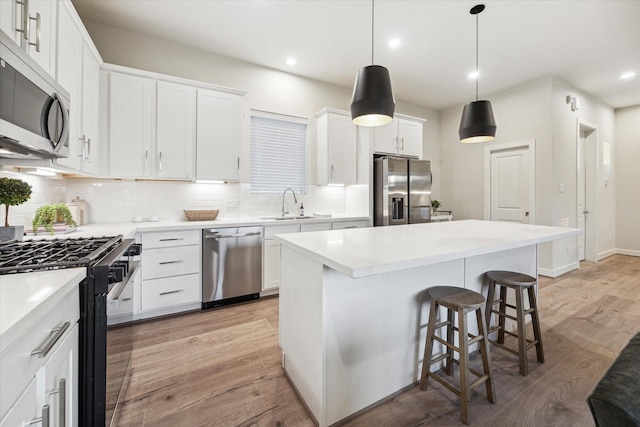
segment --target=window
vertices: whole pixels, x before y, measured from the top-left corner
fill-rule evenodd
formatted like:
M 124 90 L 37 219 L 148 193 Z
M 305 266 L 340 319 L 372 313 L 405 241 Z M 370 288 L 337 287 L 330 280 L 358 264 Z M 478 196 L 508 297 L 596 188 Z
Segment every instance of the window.
M 251 165 L 250 180 L 252 193 L 280 193 L 290 186 L 298 193 L 306 193 L 306 149 L 307 119 L 251 110 Z

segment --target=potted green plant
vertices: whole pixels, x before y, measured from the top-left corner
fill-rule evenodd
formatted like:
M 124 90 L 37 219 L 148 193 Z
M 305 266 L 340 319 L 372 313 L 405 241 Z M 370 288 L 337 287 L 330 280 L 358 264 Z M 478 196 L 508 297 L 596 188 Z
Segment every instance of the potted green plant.
M 9 207 L 19 205 L 29 200 L 32 192 L 31 186 L 27 183 L 19 179 L 0 177 L 0 204 L 5 204 L 5 223 L 4 227 L 0 227 L 0 241 L 13 240 L 22 240 L 24 233 L 24 226 L 10 226 L 8 221 L 9 215 Z
M 54 224 L 60 224 L 73 227 L 77 226 L 68 207 L 63 203 L 59 203 L 57 204 L 43 205 L 36 210 L 35 216 L 32 222 L 33 233 L 37 235 L 40 226 L 41 226 L 52 235 L 54 234 Z
M 431 201 L 431 205 L 433 213 L 435 213 L 440 206 L 442 206 L 441 202 L 435 199 Z

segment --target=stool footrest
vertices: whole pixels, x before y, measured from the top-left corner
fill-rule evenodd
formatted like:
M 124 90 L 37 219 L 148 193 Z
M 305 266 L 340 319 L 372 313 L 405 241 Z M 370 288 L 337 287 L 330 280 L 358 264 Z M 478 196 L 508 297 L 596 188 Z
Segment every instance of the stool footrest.
M 458 347 L 457 347 L 443 339 L 435 335 L 433 337 L 434 341 L 435 340 L 449 348 L 453 350 L 458 351 Z
M 434 329 L 438 329 L 448 325 L 452 323 L 451 322 L 447 320 L 436 324 L 434 328 Z
M 504 344 L 500 343 L 496 340 L 489 340 L 491 343 L 512 353 L 516 355 L 520 354 L 519 353 L 518 351 Z
M 517 310 L 517 307 L 511 304 L 505 303 L 505 306 L 514 310 Z
M 443 353 L 443 354 L 434 358 L 429 361 L 429 365 L 436 363 L 444 359 L 450 358 L 448 357 L 451 356 L 447 353 Z
M 517 321 L 517 317 L 515 316 L 513 316 L 503 312 L 501 312 L 498 310 L 492 309 L 491 312 L 510 319 L 516 321 Z
M 472 383 L 470 384 L 469 388 L 472 389 L 478 385 L 483 383 L 488 380 L 489 380 L 489 375 L 482 375 Z
M 458 396 L 460 396 L 460 390 L 442 378 L 436 374 L 432 372 L 428 371 L 428 376 L 436 380 L 440 383 Z

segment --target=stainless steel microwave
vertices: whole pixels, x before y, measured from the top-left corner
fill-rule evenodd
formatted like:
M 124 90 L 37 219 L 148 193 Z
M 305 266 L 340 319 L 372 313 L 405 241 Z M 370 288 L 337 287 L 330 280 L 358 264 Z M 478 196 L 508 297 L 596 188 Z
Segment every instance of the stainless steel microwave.
M 69 157 L 69 94 L 60 86 L 6 35 L 0 32 L 0 158 L 19 159 L 35 159 Z

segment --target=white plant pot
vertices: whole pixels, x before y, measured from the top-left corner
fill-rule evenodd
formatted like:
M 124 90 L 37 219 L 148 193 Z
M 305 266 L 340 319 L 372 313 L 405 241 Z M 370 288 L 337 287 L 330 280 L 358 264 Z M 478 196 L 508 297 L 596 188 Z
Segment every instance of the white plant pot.
M 10 226 L 8 227 L 0 227 L 0 242 L 15 240 L 22 241 L 24 234 L 24 226 Z

